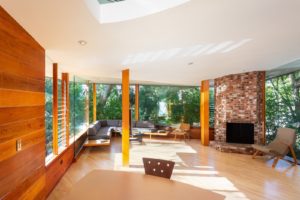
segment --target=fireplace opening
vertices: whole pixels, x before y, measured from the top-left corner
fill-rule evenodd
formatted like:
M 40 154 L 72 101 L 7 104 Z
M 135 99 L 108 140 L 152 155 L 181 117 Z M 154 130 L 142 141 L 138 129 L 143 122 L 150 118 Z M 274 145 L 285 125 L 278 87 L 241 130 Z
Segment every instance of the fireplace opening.
M 252 123 L 231 123 L 227 122 L 226 129 L 226 142 L 229 143 L 252 144 L 254 144 L 254 124 Z

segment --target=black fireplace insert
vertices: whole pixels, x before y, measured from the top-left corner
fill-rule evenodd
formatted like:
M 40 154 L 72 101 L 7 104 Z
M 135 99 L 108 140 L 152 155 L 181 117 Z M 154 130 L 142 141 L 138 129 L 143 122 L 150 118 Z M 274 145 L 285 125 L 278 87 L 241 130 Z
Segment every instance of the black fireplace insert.
M 227 122 L 226 131 L 226 142 L 229 143 L 233 143 L 250 144 L 254 144 L 254 124 L 252 123 L 237 123 Z

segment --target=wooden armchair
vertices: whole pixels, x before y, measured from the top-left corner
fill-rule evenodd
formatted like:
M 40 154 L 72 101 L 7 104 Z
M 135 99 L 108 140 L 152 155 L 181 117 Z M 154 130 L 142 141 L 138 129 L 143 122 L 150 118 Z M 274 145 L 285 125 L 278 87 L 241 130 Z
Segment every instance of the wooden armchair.
M 174 139 L 176 140 L 177 136 L 183 136 L 185 140 L 187 136 L 188 139 L 190 139 L 190 124 L 186 123 L 181 123 L 179 129 L 176 129 L 171 132 L 171 134 L 175 135 Z
M 166 160 L 150 158 L 143 158 L 143 162 L 145 171 L 145 174 L 150 175 L 166 178 L 170 179 L 170 178 L 172 174 L 175 163 L 176 162 Z
M 296 134 L 294 129 L 286 128 L 280 128 L 277 130 L 277 134 L 274 140 L 269 144 L 265 146 L 255 144 L 251 146 L 256 150 L 254 154 L 253 155 L 253 160 L 259 152 L 261 152 L 275 156 L 275 158 L 272 167 L 275 168 L 280 158 L 281 159 L 282 158 L 290 151 L 293 157 L 295 164 L 297 164 L 297 160 L 293 147 L 295 145 L 296 139 Z

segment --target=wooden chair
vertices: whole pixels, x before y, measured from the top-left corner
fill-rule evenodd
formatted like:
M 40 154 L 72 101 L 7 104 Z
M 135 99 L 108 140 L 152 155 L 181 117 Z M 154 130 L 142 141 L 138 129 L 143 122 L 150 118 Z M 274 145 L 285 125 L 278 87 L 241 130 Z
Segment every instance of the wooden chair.
M 150 158 L 143 158 L 144 167 L 145 171 L 145 174 L 150 175 L 161 177 L 165 178 L 170 179 L 170 178 L 172 174 L 175 163 L 176 162 L 166 160 Z
M 293 157 L 295 165 L 296 163 L 297 165 L 297 160 L 293 147 L 295 145 L 296 139 L 296 132 L 294 129 L 286 128 L 279 128 L 276 135 L 275 139 L 269 144 L 265 146 L 255 144 L 251 146 L 256 150 L 252 158 L 254 159 L 257 155 L 260 152 L 264 153 L 269 154 L 276 157 L 275 158 L 272 167 L 275 168 L 279 160 L 280 159 L 287 155 L 288 152 L 290 151 Z
M 176 141 L 177 136 L 183 136 L 185 140 L 187 136 L 188 139 L 190 139 L 190 124 L 186 123 L 181 123 L 179 129 L 176 129 L 170 133 L 176 136 L 174 138 Z

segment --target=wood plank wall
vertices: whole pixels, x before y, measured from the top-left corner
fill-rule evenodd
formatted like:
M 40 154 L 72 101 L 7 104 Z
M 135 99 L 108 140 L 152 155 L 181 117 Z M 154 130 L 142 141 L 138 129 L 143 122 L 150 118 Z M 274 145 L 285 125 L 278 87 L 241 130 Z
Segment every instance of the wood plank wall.
M 74 144 L 72 144 L 63 152 L 50 163 L 46 168 L 46 195 L 48 196 L 55 187 L 56 185 L 67 170 L 69 168 L 73 161 L 74 155 Z
M 45 117 L 45 106 L 44 108 L 45 100 L 44 88 L 45 76 L 45 50 L 0 6 L 0 199 L 45 199 Z M 17 152 L 16 149 L 16 142 L 19 138 L 22 142 L 22 150 Z

